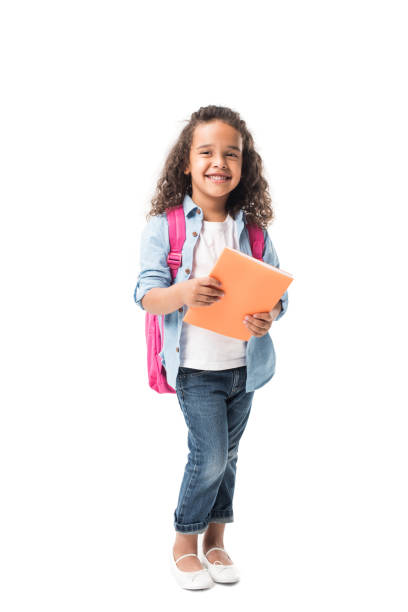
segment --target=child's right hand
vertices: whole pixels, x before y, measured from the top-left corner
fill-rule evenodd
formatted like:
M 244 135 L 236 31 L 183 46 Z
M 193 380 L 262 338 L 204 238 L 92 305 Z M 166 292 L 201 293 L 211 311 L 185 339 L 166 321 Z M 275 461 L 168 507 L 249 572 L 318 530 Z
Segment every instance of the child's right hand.
M 207 306 L 219 300 L 225 294 L 220 287 L 222 286 L 220 281 L 210 276 L 204 276 L 206 277 L 194 278 L 183 282 L 183 302 L 188 306 L 192 306 L 196 307 L 203 306 Z

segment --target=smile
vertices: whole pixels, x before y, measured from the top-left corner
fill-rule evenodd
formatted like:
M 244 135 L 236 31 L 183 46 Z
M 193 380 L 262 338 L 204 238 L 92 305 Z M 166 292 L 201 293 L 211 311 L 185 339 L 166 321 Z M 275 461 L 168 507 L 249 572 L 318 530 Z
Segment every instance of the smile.
M 230 178 L 230 177 L 212 176 L 207 176 L 205 177 L 213 182 L 222 183 L 222 182 L 226 182 L 231 179 Z

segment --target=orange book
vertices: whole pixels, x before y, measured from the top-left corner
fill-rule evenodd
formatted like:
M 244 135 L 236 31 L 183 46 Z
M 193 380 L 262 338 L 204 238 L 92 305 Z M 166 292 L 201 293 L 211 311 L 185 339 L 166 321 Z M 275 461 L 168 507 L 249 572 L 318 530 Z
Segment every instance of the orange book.
M 183 319 L 187 323 L 213 331 L 223 335 L 247 341 L 253 335 L 243 322 L 245 316 L 261 312 L 270 312 L 278 302 L 293 280 L 292 275 L 278 268 L 232 248 L 225 247 L 209 275 L 220 281 L 225 295 L 219 300 L 208 306 L 198 307 L 189 307 Z

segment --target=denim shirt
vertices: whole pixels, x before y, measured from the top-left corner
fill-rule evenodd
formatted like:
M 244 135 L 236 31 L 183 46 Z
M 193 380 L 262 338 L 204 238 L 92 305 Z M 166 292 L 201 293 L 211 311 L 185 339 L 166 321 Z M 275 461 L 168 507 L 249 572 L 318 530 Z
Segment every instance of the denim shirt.
M 170 248 L 166 212 L 151 217 L 142 232 L 140 248 L 140 270 L 134 296 L 135 303 L 144 311 L 141 300 L 149 290 L 156 287 L 168 288 L 173 282 L 171 272 L 167 264 L 167 258 Z M 269 331 L 261 337 L 251 336 L 246 343 L 246 361 L 247 369 L 246 392 L 253 391 L 265 385 L 275 374 L 275 350 Z M 160 356 L 165 369 L 168 384 L 175 389 L 180 360 L 180 341 L 183 319 L 189 307 L 183 305 L 179 310 L 163 315 L 158 315 L 161 330 L 162 320 L 164 316 L 164 335 L 163 346 Z M 202 229 L 203 211 L 194 202 L 187 193 L 182 201 L 186 223 L 186 238 L 182 251 L 182 262 L 175 278 L 175 283 L 189 279 L 193 265 L 193 251 Z M 244 221 L 244 212 L 241 208 L 236 215 L 235 221 L 240 251 L 252 256 L 248 233 Z M 279 260 L 267 230 L 263 230 L 265 243 L 262 260 L 279 268 Z M 283 316 L 288 306 L 287 290 L 281 298 L 282 309 L 270 328 Z

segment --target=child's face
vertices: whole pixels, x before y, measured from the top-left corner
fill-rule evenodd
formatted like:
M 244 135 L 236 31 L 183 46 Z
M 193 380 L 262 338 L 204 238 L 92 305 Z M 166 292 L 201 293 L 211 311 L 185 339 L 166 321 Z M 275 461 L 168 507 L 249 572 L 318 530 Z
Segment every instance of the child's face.
M 184 174 L 191 173 L 192 185 L 192 199 L 198 199 L 203 196 L 207 198 L 214 199 L 225 204 L 229 193 L 239 184 L 241 177 L 243 145 L 240 132 L 231 126 L 219 120 L 215 120 L 208 123 L 198 125 L 194 130 L 189 159 L 189 163 Z M 208 175 L 223 174 L 227 176 L 226 180 L 211 179 Z

